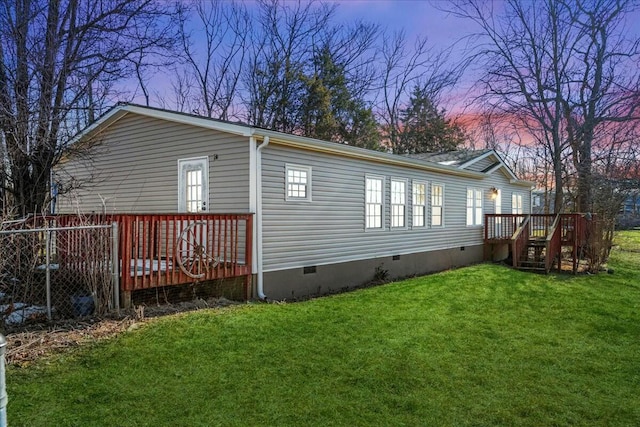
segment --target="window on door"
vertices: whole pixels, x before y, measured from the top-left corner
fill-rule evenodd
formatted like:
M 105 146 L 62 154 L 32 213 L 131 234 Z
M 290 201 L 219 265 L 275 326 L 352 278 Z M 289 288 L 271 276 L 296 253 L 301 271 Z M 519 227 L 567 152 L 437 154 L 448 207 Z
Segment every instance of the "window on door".
M 516 193 L 512 193 L 512 214 L 523 214 L 523 201 L 522 194 Z
M 178 181 L 178 208 L 180 212 L 196 213 L 206 211 L 208 207 L 208 157 L 201 157 L 197 158 L 183 159 L 178 160 L 178 170 L 179 174 Z

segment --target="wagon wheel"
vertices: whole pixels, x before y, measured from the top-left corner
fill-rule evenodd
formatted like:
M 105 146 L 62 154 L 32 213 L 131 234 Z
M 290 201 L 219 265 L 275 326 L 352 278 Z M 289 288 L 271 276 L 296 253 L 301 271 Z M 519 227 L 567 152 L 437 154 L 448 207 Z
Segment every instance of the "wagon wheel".
M 203 243 L 205 232 L 207 229 L 207 223 L 203 221 L 199 221 L 191 224 L 182 231 L 179 236 L 176 249 L 178 264 L 180 268 L 187 276 L 197 279 L 203 278 L 209 271 L 217 266 L 220 259 L 207 252 L 206 244 Z

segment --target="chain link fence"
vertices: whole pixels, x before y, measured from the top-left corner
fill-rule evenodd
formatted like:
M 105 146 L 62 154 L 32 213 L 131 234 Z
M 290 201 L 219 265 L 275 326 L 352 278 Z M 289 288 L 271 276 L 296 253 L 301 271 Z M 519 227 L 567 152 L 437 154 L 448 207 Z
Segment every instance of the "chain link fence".
M 65 319 L 96 315 L 104 315 L 118 309 L 118 282 L 117 241 L 117 226 L 113 224 L 58 226 L 55 219 L 44 218 L 37 221 L 5 222 L 0 229 L 0 319 L 5 329 L 20 326 L 28 322 Z

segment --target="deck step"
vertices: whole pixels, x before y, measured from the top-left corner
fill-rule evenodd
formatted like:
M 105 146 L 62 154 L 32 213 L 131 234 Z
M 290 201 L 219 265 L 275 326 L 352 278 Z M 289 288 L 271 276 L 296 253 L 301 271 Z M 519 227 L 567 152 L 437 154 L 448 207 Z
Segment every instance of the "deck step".
M 517 267 L 518 270 L 527 271 L 546 272 L 546 270 L 543 266 L 542 268 L 536 267 L 530 267 L 521 266 Z
M 545 268 L 545 261 L 539 261 L 525 260 L 521 260 L 519 264 L 522 266 L 532 267 L 536 267 Z

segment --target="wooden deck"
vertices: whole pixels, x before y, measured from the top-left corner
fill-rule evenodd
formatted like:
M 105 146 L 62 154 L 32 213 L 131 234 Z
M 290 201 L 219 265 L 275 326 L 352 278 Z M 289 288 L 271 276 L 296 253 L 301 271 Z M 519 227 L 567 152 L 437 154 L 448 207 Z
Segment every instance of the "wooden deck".
M 568 258 L 572 265 L 572 271 L 576 273 L 581 254 L 581 249 L 587 245 L 589 236 L 595 223 L 589 214 L 570 214 L 546 215 L 485 214 L 484 240 L 485 244 L 485 259 L 493 259 L 496 250 L 507 245 L 513 267 L 525 270 L 543 271 L 548 273 L 555 264 L 558 270 L 562 270 L 562 263 L 567 261 L 563 258 L 563 253 L 570 253 Z
M 132 291 L 168 286 L 174 286 L 229 278 L 246 277 L 244 293 L 246 299 L 250 297 L 249 290 L 252 268 L 253 214 L 198 214 L 120 214 L 82 218 L 72 215 L 56 215 L 57 226 L 73 226 L 88 222 L 95 224 L 116 223 L 118 228 L 118 257 L 119 285 L 125 306 Z M 74 245 L 72 241 L 66 245 Z

